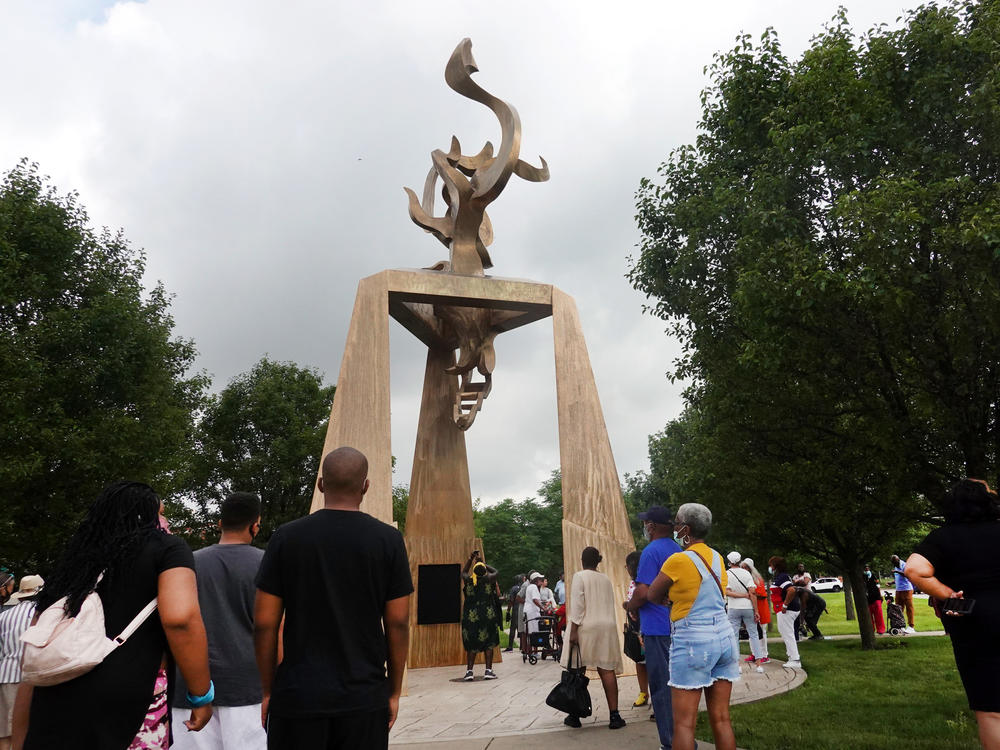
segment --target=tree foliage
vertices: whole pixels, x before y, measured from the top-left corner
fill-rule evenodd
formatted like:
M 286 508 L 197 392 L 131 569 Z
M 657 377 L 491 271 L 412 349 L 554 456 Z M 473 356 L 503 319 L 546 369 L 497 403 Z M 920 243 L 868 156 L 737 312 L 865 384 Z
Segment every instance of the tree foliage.
M 810 553 L 851 576 L 858 604 L 864 599 L 859 566 L 925 516 L 956 479 L 967 474 L 997 480 L 1000 469 L 1000 84 L 1000 1 L 985 0 L 924 6 L 910 13 L 900 29 L 875 28 L 858 40 L 841 11 L 797 62 L 786 59 L 772 30 L 755 42 L 747 35 L 711 65 L 697 142 L 675 149 L 655 180 L 643 180 L 637 195 L 638 223 L 644 237 L 628 276 L 685 345 L 673 375 L 691 379 L 684 416 L 656 438 L 653 452 L 666 468 L 668 488 L 677 498 L 704 498 L 728 532 L 754 542 Z M 863 635 L 870 646 L 870 620 L 862 610 Z
M 143 287 L 144 255 L 130 246 L 121 232 L 94 231 L 75 193 L 60 197 L 32 163 L 22 162 L 0 181 L 0 392 L 0 491 L 4 511 L 0 520 L 4 559 L 19 572 L 45 571 L 100 489 L 113 480 L 125 478 L 147 481 L 164 495 L 176 488 L 175 468 L 182 464 L 191 446 L 194 413 L 202 403 L 206 377 L 188 374 L 196 355 L 193 343 L 174 337 L 168 296 L 161 284 L 146 292 Z
M 199 509 L 196 517 L 210 526 L 217 516 L 217 505 L 231 490 L 256 493 L 262 501 L 262 526 L 258 541 L 264 545 L 277 526 L 308 513 L 336 386 L 324 386 L 320 372 L 288 362 L 275 362 L 264 357 L 249 371 L 236 377 L 208 403 L 198 427 L 198 451 L 189 480 L 190 497 Z
M 474 505 L 475 534 L 483 540 L 485 559 L 492 566 L 497 568 L 502 590 L 510 585 L 514 576 L 519 573 L 527 574 L 531 569 L 547 574 L 551 588 L 563 569 L 561 474 L 555 469 L 549 478 L 540 485 L 537 498 L 530 498 L 520 501 L 505 499 L 495 505 L 483 507 L 477 501 Z

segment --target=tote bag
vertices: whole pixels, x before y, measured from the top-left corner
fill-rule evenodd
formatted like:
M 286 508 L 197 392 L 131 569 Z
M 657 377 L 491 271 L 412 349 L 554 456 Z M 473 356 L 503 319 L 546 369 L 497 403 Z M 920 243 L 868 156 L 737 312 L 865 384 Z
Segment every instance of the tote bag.
M 560 682 L 554 686 L 546 699 L 546 704 L 558 710 L 577 717 L 584 718 L 590 716 L 592 712 L 592 705 L 588 688 L 589 680 L 586 675 L 580 654 L 579 645 L 573 644 L 567 667 L 562 673 Z M 573 667 L 574 655 L 578 666 Z

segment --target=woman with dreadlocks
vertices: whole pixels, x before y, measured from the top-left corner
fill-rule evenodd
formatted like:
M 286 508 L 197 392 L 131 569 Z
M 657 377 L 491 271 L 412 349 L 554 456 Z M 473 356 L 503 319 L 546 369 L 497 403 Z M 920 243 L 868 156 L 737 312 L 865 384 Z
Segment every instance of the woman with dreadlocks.
M 96 589 L 102 601 L 107 637 L 115 638 L 155 596 L 159 607 L 126 642 L 90 672 L 63 683 L 45 687 L 21 687 L 15 720 L 14 747 L 30 750 L 70 747 L 82 750 L 127 750 L 166 749 L 170 744 L 169 709 L 175 662 L 185 679 L 193 708 L 190 720 L 183 723 L 189 730 L 198 731 L 211 719 L 213 691 L 209 674 L 206 634 L 200 613 L 192 553 L 183 540 L 167 534 L 160 524 L 161 502 L 150 486 L 136 482 L 116 482 L 100 494 L 77 529 L 36 603 L 40 613 L 66 596 L 66 615 L 77 615 L 85 598 Z

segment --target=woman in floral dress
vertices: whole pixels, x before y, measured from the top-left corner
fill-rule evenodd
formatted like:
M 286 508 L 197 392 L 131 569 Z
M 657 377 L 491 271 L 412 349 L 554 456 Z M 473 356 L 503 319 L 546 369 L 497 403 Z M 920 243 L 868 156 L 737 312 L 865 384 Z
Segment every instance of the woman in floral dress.
M 494 591 L 496 586 L 497 571 L 480 560 L 479 550 L 473 550 L 462 571 L 464 601 L 461 625 L 463 644 L 468 656 L 465 681 L 473 681 L 473 666 L 478 652 L 484 652 L 485 664 L 485 679 L 497 679 L 492 669 L 493 649 L 499 645 L 499 632 L 497 624 L 499 611 Z

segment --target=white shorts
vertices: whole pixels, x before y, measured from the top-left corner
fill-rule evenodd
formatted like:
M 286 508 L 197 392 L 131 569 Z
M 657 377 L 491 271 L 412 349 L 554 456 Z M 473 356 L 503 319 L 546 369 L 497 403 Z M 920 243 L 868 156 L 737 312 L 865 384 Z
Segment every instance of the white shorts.
M 12 734 L 12 718 L 16 694 L 19 687 L 19 683 L 2 683 L 0 686 L 0 738 L 9 738 Z
M 190 709 L 173 708 L 171 714 L 174 743 L 171 750 L 266 750 L 267 736 L 261 724 L 261 704 L 232 707 L 214 707 L 212 718 L 200 732 L 191 732 L 182 723 L 191 716 Z

